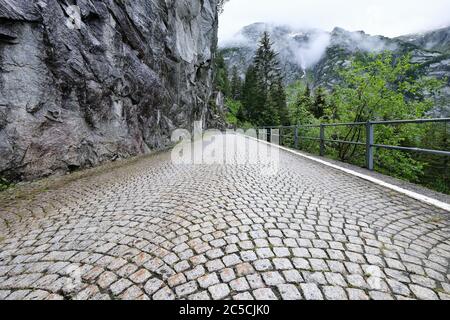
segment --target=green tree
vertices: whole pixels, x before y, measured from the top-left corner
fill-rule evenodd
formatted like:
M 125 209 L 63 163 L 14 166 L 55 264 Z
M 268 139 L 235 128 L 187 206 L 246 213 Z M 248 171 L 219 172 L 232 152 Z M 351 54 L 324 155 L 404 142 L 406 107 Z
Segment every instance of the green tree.
M 420 161 L 424 163 L 424 173 L 420 181 L 426 186 L 443 193 L 450 194 L 450 158 L 437 155 L 419 154 L 418 157 Z M 450 150 L 450 127 L 447 123 L 437 124 L 432 123 L 430 124 L 423 124 L 424 128 L 424 133 L 420 138 L 417 146 L 425 149 L 444 150 Z
M 286 101 L 286 96 L 277 56 L 278 55 L 272 48 L 269 35 L 266 31 L 262 37 L 259 46 L 255 55 L 253 63 L 249 68 L 247 72 L 243 90 L 242 90 L 244 113 L 248 121 L 260 126 L 267 125 L 279 125 L 280 123 L 289 124 L 289 119 Z
M 291 122 L 298 125 L 301 124 L 308 124 L 312 122 L 313 114 L 310 112 L 312 103 L 311 102 L 311 93 L 310 89 L 307 84 L 303 92 L 300 90 L 298 90 L 296 98 L 290 109 L 291 111 Z
M 313 100 L 311 104 L 310 110 L 316 119 L 319 119 L 323 117 L 325 113 L 325 110 L 327 106 L 326 97 L 326 93 L 323 87 L 320 86 L 315 90 Z
M 230 85 L 228 75 L 227 67 L 224 60 L 223 54 L 219 51 L 216 54 L 214 66 L 215 76 L 214 82 L 214 86 L 217 91 L 221 91 L 226 97 L 230 95 Z
M 242 111 L 242 105 L 240 101 L 235 100 L 231 98 L 227 98 L 225 101 L 225 105 L 227 109 L 226 116 L 225 114 L 227 123 L 235 126 L 239 126 L 239 125 L 242 121 L 242 117 L 240 114 Z
M 271 87 L 269 92 L 269 96 L 274 106 L 269 107 L 270 110 L 274 109 L 277 119 L 281 125 L 285 126 L 289 126 L 290 122 L 289 113 L 287 105 L 287 99 L 285 90 L 284 86 L 282 82 L 282 78 L 280 76 L 276 81 Z
M 247 121 L 252 123 L 256 123 L 258 117 L 257 113 L 258 101 L 257 97 L 258 93 L 257 82 L 257 77 L 255 69 L 251 64 L 247 70 L 243 87 L 242 92 L 242 103 L 243 107 L 241 111 L 238 116 L 239 120 L 243 121 Z
M 414 78 L 415 66 L 411 64 L 409 55 L 394 58 L 389 52 L 378 55 L 370 55 L 356 58 L 352 61 L 351 66 L 341 72 L 342 83 L 334 88 L 332 96 L 332 104 L 326 110 L 325 114 L 339 122 L 364 122 L 376 120 L 406 119 L 423 117 L 433 104 L 432 100 L 425 98 L 425 93 L 432 93 L 440 86 L 440 82 L 434 79 L 424 78 Z M 423 164 L 413 159 L 411 155 L 404 152 L 378 149 L 376 156 L 378 168 L 393 175 L 415 181 L 422 174 Z M 380 144 L 403 146 L 407 146 L 409 138 L 423 135 L 421 127 L 412 125 L 405 125 L 401 126 L 377 126 L 376 142 Z M 346 128 L 337 127 L 331 136 L 335 139 L 357 142 L 364 142 L 365 132 L 364 126 L 353 126 Z M 340 144 L 336 147 L 338 159 L 342 160 L 363 163 L 364 154 L 357 145 Z
M 230 91 L 231 97 L 235 100 L 240 100 L 242 95 L 242 81 L 237 68 L 236 66 L 233 66 L 230 87 Z

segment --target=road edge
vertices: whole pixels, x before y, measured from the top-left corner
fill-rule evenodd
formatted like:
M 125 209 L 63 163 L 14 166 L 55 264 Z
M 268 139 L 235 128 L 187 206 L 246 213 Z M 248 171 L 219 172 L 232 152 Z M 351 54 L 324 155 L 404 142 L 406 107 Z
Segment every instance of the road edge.
M 346 173 L 360 178 L 378 185 L 395 191 L 410 197 L 423 203 L 437 207 L 446 211 L 450 213 L 450 204 L 441 201 L 403 188 L 381 180 L 359 172 L 339 166 L 324 160 L 318 159 L 314 157 L 308 156 L 289 148 L 288 148 L 249 136 L 244 136 L 246 137 L 271 146 L 276 147 L 280 149 L 304 158 L 321 164 L 338 170 Z

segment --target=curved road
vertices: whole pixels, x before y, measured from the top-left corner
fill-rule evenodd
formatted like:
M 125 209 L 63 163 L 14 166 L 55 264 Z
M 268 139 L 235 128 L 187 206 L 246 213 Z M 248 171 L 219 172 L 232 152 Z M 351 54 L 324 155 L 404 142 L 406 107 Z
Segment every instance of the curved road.
M 239 161 L 222 164 L 177 164 L 172 161 L 170 152 L 156 154 L 111 171 L 90 177 L 81 178 L 66 185 L 43 193 L 33 201 L 18 200 L 0 209 L 0 299 L 323 299 L 450 299 L 450 232 L 449 213 L 320 164 L 280 151 L 279 155 L 270 155 L 271 165 L 276 174 L 267 171 L 267 157 L 256 163 Z M 248 157 L 243 148 L 246 143 L 258 145 L 241 137 L 227 136 L 227 143 L 237 143 L 238 148 L 227 153 L 235 160 Z

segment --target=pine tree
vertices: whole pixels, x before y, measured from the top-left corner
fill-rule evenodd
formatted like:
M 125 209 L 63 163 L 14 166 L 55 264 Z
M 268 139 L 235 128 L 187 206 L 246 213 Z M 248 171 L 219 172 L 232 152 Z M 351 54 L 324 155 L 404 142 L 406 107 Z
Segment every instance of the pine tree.
M 300 124 L 309 123 L 310 121 L 312 116 L 310 110 L 312 105 L 311 98 L 311 91 L 308 85 L 307 84 L 305 91 L 303 92 L 299 92 L 296 99 L 294 108 L 294 112 L 293 116 L 295 124 Z
M 235 100 L 240 100 L 242 96 L 242 82 L 238 72 L 238 70 L 236 66 L 233 66 L 232 72 L 231 85 L 230 83 L 231 97 Z
M 254 66 L 250 65 L 246 72 L 244 84 L 242 90 L 242 103 L 243 107 L 239 115 L 240 120 L 249 122 L 254 124 L 257 119 L 257 96 L 258 92 L 257 87 L 256 72 Z
M 230 92 L 230 85 L 229 81 L 227 68 L 222 53 L 218 50 L 215 60 L 214 71 L 215 69 L 215 78 L 214 85 L 216 90 L 222 92 L 225 96 L 229 96 Z
M 289 120 L 284 87 L 277 56 L 278 55 L 272 48 L 269 35 L 266 31 L 262 37 L 252 65 L 247 72 L 246 78 L 243 90 L 243 100 L 244 112 L 248 118 L 247 120 L 259 126 L 270 125 L 289 124 Z
M 286 93 L 282 81 L 281 76 L 272 86 L 269 93 L 273 102 L 274 102 L 274 107 L 276 111 L 279 124 L 286 126 L 290 125 L 289 112 L 287 106 L 287 102 Z M 278 124 L 274 120 L 273 123 Z
M 314 96 L 313 102 L 310 110 L 314 117 L 318 119 L 322 118 L 324 116 L 326 107 L 326 97 L 324 88 L 319 86 L 315 91 Z
M 311 90 L 308 84 L 307 83 L 305 91 L 303 95 L 304 98 L 303 99 L 305 106 L 306 107 L 309 109 L 311 108 Z

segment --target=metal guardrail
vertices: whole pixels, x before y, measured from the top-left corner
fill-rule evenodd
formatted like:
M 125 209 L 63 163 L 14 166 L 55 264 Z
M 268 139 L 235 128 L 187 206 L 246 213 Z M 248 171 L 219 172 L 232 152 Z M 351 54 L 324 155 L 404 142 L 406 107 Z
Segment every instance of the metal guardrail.
M 272 130 L 280 130 L 281 133 L 283 129 L 294 129 L 294 145 L 296 149 L 298 149 L 300 140 L 305 140 L 320 141 L 320 156 L 325 156 L 325 147 L 327 142 L 366 146 L 366 168 L 370 170 L 374 170 L 374 150 L 377 148 L 410 152 L 425 153 L 444 156 L 450 156 L 450 150 L 435 150 L 409 147 L 393 146 L 390 145 L 376 144 L 374 138 L 375 126 L 380 125 L 420 124 L 427 123 L 450 123 L 450 118 L 441 118 L 439 119 L 426 119 L 404 120 L 380 121 L 359 122 L 347 123 L 340 123 L 309 125 L 287 126 L 265 127 L 260 128 L 257 130 L 266 130 L 266 134 L 269 136 L 273 135 Z M 328 127 L 348 127 L 351 126 L 366 126 L 366 142 L 325 139 L 325 129 Z M 304 137 L 300 136 L 300 128 L 320 128 L 320 137 Z M 278 135 L 274 134 L 276 136 L 283 137 L 282 133 Z

